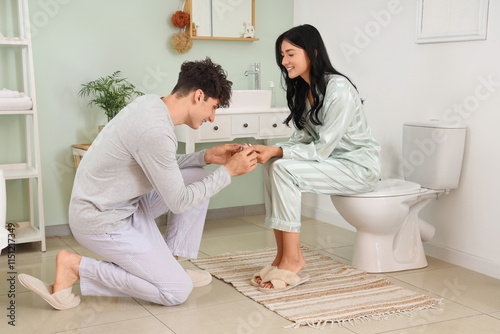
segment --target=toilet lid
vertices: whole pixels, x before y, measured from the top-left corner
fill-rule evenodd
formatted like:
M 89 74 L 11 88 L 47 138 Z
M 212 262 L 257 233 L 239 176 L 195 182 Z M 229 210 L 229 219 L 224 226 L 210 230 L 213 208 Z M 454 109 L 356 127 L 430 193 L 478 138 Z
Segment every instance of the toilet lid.
M 379 181 L 373 192 L 363 193 L 353 195 L 349 195 L 349 197 L 386 197 L 408 195 L 424 191 L 419 184 L 412 182 L 404 180 L 396 179 L 387 179 Z

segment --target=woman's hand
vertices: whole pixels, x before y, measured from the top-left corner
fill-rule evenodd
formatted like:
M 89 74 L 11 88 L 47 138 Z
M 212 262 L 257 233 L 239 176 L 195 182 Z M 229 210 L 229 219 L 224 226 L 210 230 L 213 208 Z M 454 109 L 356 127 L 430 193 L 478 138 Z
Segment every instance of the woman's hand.
M 235 154 L 229 159 L 225 165 L 231 176 L 239 176 L 247 173 L 253 170 L 257 167 L 258 163 L 257 162 L 257 158 L 258 154 L 254 150 L 253 146 L 249 146 L 242 151 Z
M 266 162 L 271 158 L 274 157 L 281 157 L 283 156 L 283 152 L 282 148 L 278 147 L 261 145 L 256 145 L 252 146 L 254 149 L 258 154 L 257 159 L 258 163 L 264 164 Z

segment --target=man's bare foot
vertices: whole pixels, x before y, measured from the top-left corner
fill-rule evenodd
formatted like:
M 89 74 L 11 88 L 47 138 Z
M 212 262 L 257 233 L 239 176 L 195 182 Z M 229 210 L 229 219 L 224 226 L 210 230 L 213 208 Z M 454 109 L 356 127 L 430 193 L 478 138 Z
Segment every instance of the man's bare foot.
M 80 262 L 82 257 L 80 255 L 70 252 L 66 250 L 61 250 L 56 257 L 56 276 L 55 281 L 53 287 L 53 293 L 72 287 L 74 283 L 80 279 L 79 272 L 79 268 Z
M 278 266 L 278 269 L 282 269 L 291 271 L 292 272 L 297 274 L 303 269 L 305 265 L 305 261 L 303 256 L 301 253 L 299 257 L 294 259 L 290 259 L 283 257 L 280 262 Z M 274 285 L 270 282 L 266 282 L 262 284 L 261 285 L 262 288 L 272 289 Z

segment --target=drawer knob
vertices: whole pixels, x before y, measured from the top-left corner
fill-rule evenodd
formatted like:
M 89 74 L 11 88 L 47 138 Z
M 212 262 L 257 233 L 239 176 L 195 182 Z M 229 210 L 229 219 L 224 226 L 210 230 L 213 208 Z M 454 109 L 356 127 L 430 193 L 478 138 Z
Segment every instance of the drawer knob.
M 249 127 L 248 126 L 248 123 L 244 123 L 243 126 L 245 128 Z
M 216 132 L 218 130 L 218 126 L 214 126 L 213 130 L 214 129 Z
M 277 124 L 275 122 L 272 126 L 274 127 L 272 128 L 276 128 L 277 126 Z

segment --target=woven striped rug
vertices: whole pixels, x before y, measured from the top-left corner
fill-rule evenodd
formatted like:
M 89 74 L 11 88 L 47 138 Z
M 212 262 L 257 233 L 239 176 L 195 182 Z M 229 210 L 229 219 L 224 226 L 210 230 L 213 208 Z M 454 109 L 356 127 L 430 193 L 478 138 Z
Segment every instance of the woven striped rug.
M 306 268 L 301 272 L 310 274 L 309 281 L 295 288 L 283 292 L 269 293 L 262 292 L 250 284 L 251 277 L 263 267 L 273 261 L 276 253 L 275 249 L 256 251 L 241 252 L 191 260 L 198 267 L 208 271 L 215 277 L 233 285 L 238 291 L 288 320 L 294 322 L 288 327 L 296 327 L 307 325 L 320 329 L 328 324 L 338 323 L 342 325 L 346 323 L 353 324 L 373 319 L 380 320 L 396 315 L 410 315 L 414 311 L 432 308 L 442 301 L 401 287 L 392 283 L 388 279 L 361 271 L 303 247 L 302 251 L 306 261 Z

